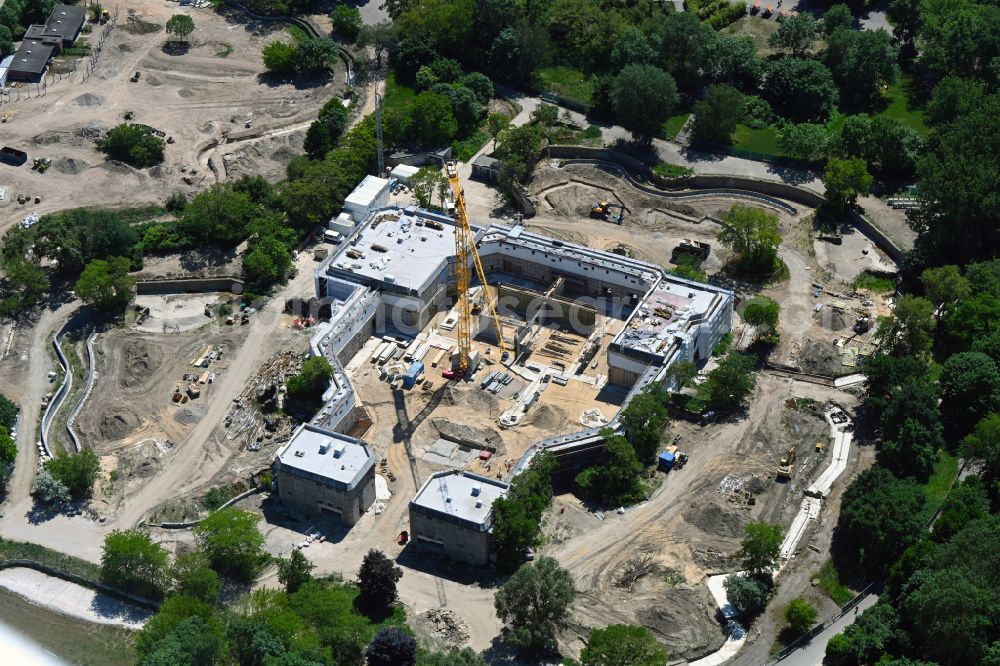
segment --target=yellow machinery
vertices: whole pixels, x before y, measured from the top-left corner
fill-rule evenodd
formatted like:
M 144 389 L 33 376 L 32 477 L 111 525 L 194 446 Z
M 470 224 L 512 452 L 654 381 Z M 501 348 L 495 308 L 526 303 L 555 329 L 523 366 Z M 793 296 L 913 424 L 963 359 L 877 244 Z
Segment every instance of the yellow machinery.
M 454 198 L 456 227 L 455 236 L 456 260 L 455 268 L 458 317 L 457 329 L 458 349 L 458 364 L 453 370 L 462 377 L 469 369 L 471 350 L 471 339 L 472 309 L 469 297 L 469 256 L 471 256 L 484 293 L 485 299 L 497 330 L 498 343 L 502 357 L 506 351 L 501 324 L 495 306 L 476 247 L 474 235 L 469 224 L 464 198 L 464 194 L 455 163 L 450 161 L 446 165 L 446 171 Z
M 625 210 L 621 204 L 615 204 L 608 201 L 600 201 L 593 204 L 590 213 L 591 218 L 600 219 L 616 223 L 621 224 L 624 218 Z M 619 211 L 617 215 L 614 213 L 615 209 Z
M 776 480 L 789 480 L 791 479 L 796 459 L 796 451 L 795 447 L 791 447 L 785 456 L 780 461 L 777 469 Z

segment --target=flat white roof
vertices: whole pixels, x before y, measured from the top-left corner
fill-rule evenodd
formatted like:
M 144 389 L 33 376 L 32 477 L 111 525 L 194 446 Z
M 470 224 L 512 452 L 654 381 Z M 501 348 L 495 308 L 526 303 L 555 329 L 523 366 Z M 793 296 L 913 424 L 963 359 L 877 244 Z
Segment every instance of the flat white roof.
M 343 247 L 330 266 L 338 269 L 420 292 L 438 276 L 455 253 L 455 226 L 444 223 L 442 231 L 428 227 L 422 218 L 399 211 L 381 212 L 359 233 L 355 242 Z M 363 256 L 351 259 L 346 253 L 351 250 L 359 251 Z
M 506 495 L 510 485 L 487 477 L 463 471 L 444 471 L 431 476 L 410 503 L 423 509 L 480 525 L 486 523 L 490 515 L 492 504 L 497 498 Z
M 345 207 L 357 207 L 364 208 L 370 206 L 389 185 L 389 180 L 371 175 L 367 175 L 355 189 L 345 198 Z
M 361 441 L 329 430 L 308 424 L 303 424 L 292 436 L 287 444 L 275 455 L 280 467 L 296 475 L 330 481 L 335 486 L 344 489 L 353 489 L 368 470 L 374 466 L 374 458 L 369 448 Z
M 406 178 L 416 174 L 419 170 L 419 168 L 411 165 L 399 164 L 392 169 L 390 173 L 392 176 Z

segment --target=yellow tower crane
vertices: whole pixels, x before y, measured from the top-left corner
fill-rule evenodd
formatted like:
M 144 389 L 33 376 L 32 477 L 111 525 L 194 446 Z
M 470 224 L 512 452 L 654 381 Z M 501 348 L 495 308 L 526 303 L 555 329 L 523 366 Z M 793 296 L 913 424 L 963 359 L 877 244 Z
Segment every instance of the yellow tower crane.
M 498 343 L 501 353 L 501 358 L 506 351 L 502 328 L 476 247 L 474 235 L 468 220 L 463 190 L 455 162 L 449 161 L 446 165 L 447 176 L 454 196 L 456 228 L 455 235 L 456 263 L 455 268 L 458 317 L 458 363 L 454 370 L 462 377 L 469 369 L 471 350 L 471 338 L 472 314 L 469 296 L 469 257 L 470 254 L 485 295 L 485 300 L 496 327 Z

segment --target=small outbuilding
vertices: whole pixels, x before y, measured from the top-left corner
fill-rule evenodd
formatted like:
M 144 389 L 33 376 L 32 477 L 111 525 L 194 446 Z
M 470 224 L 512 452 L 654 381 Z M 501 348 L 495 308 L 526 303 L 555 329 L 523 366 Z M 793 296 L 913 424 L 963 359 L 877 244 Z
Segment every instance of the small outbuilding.
M 495 158 L 482 154 L 473 161 L 472 166 L 472 176 L 481 180 L 491 182 L 495 182 L 499 180 L 500 174 L 501 162 Z
M 390 176 L 403 184 L 408 184 L 410 178 L 416 174 L 419 171 L 419 167 L 405 164 L 400 164 L 392 168 Z
M 676 461 L 676 454 L 664 450 L 658 457 L 658 468 L 663 471 L 669 471 L 673 468 Z
M 345 200 L 343 208 L 356 222 L 360 222 L 367 218 L 372 211 L 388 206 L 390 191 L 390 180 L 375 176 L 367 175 Z

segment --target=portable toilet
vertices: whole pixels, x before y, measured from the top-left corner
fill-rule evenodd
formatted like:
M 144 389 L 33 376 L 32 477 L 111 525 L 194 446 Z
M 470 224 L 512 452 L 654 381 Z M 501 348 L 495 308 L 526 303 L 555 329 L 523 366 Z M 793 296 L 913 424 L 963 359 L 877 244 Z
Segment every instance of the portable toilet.
M 423 362 L 415 361 L 408 367 L 403 376 L 403 387 L 406 389 L 411 389 L 415 386 L 417 378 L 423 373 L 424 369 Z
M 670 471 L 674 466 L 676 458 L 675 454 L 664 450 L 658 457 L 658 468 L 663 471 Z

